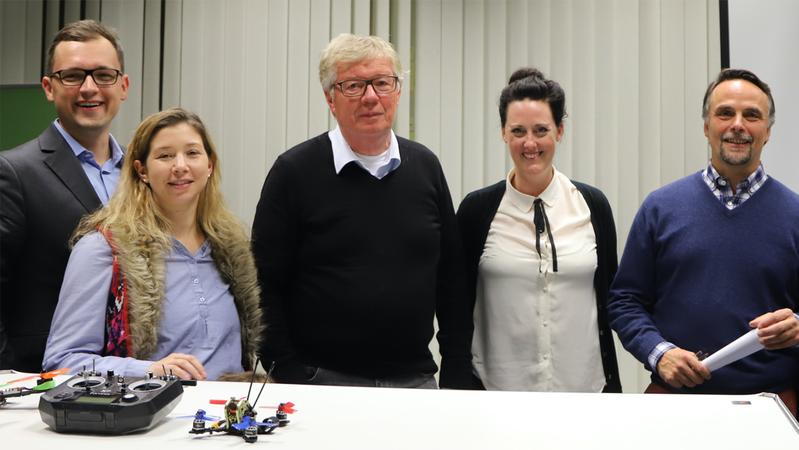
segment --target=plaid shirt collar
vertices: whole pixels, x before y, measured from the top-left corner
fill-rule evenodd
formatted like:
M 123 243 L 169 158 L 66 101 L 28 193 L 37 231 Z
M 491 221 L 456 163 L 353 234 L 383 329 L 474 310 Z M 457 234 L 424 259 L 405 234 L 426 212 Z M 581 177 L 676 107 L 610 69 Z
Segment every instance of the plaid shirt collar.
M 702 172 L 703 179 L 715 197 L 731 210 L 742 204 L 752 196 L 765 182 L 768 178 L 761 163 L 756 170 L 745 179 L 740 182 L 735 188 L 734 194 L 729 180 L 721 176 L 711 164 L 708 164 L 707 169 Z

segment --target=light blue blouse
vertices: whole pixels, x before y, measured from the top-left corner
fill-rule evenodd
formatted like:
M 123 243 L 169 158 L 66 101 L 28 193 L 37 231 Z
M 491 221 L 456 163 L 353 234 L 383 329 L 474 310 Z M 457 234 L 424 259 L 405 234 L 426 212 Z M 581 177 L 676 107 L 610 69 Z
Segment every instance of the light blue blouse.
M 104 373 L 108 370 L 127 376 L 143 376 L 152 363 L 176 352 L 194 355 L 203 365 L 210 381 L 225 373 L 242 371 L 241 329 L 237 310 L 228 285 L 222 280 L 211 256 L 211 248 L 207 241 L 193 256 L 178 240 L 173 240 L 173 246 L 166 258 L 165 296 L 162 306 L 157 348 L 149 361 L 100 355 L 104 346 L 105 313 L 112 274 L 112 252 L 104 237 L 96 232 L 85 236 L 76 244 L 69 259 L 49 335 L 43 363 L 45 370 L 67 367 L 73 373 L 92 366 L 93 360 L 97 370 Z

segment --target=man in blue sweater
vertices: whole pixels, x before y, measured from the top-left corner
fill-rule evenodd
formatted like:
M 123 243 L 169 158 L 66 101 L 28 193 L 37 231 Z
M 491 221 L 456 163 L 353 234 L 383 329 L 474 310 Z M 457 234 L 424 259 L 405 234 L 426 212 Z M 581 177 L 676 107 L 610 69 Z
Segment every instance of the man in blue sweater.
M 277 382 L 343 385 L 435 388 L 436 365 L 428 348 L 433 332 L 433 318 L 438 318 L 442 387 L 471 387 L 471 311 L 463 293 L 454 208 L 444 175 L 435 154 L 420 144 L 395 136 L 391 127 L 401 93 L 401 72 L 398 56 L 389 43 L 380 38 L 344 34 L 332 40 L 322 54 L 319 72 L 324 95 L 339 127 L 308 140 L 283 153 L 274 164 L 265 181 L 253 224 L 253 248 L 262 288 L 262 299 L 267 325 L 261 352 L 262 360 L 275 361 L 273 377 Z
M 765 173 L 760 158 L 774 121 L 774 102 L 768 85 L 747 70 L 725 69 L 707 89 L 703 105 L 704 130 L 713 153 L 708 167 L 649 194 L 634 219 L 617 275 L 611 289 L 608 312 L 612 328 L 617 332 L 624 346 L 652 372 L 652 383 L 646 392 L 684 392 L 738 394 L 764 392 L 777 392 L 796 413 L 795 385 L 799 379 L 799 322 L 794 313 L 799 308 L 799 196 Z M 710 374 L 695 352 L 713 353 L 752 328 L 757 328 L 759 340 L 767 348 Z

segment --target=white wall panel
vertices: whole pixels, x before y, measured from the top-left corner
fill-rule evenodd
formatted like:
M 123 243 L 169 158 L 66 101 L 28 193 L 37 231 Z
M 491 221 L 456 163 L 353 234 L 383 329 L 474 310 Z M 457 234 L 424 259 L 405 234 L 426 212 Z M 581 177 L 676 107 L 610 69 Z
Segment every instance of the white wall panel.
M 566 69 L 574 77 L 570 86 L 565 87 L 567 99 L 570 97 L 572 118 L 566 124 L 572 128 L 569 141 L 571 150 L 563 153 L 571 163 L 564 164 L 563 171 L 571 177 L 591 183 L 596 165 L 597 132 L 601 127 L 602 122 L 609 119 L 607 105 L 602 103 L 602 96 L 606 97 L 609 86 L 597 79 L 600 68 L 609 66 L 607 59 L 613 56 L 609 48 L 601 46 L 603 39 L 607 39 L 606 31 L 598 33 L 595 25 L 603 22 L 595 15 L 600 12 L 595 3 L 589 0 L 572 0 L 571 43 L 564 43 L 564 57 L 571 50 L 572 54 L 571 63 Z M 560 74 L 554 72 L 546 75 L 558 80 Z M 559 147 L 556 164 L 560 161 L 561 153 Z M 601 56 L 597 54 L 597 49 L 603 49 Z
M 463 84 L 464 74 L 463 55 L 464 51 L 463 36 L 464 32 L 463 17 L 463 0 L 451 0 L 443 3 L 441 11 L 442 20 L 441 27 L 442 32 L 440 52 L 441 56 L 440 76 L 438 94 L 441 98 L 440 107 L 440 123 L 438 143 L 438 153 L 455 205 L 467 193 L 462 191 L 463 129 L 463 99 L 464 95 Z
M 660 180 L 666 182 L 673 181 L 684 175 L 685 159 L 685 138 L 684 117 L 687 110 L 683 93 L 685 89 L 685 78 L 686 62 L 684 57 L 685 39 L 685 24 L 684 19 L 685 9 L 684 0 L 661 3 L 662 24 L 660 41 L 661 47 L 661 96 L 661 126 L 664 131 L 661 135 L 660 148 L 673 150 L 660 152 L 661 166 Z
M 181 47 L 180 55 L 181 61 L 180 79 L 179 86 L 180 92 L 179 97 L 179 104 L 169 106 L 181 106 L 185 108 L 202 114 L 206 111 L 202 110 L 203 82 L 206 72 L 203 62 L 205 53 L 208 53 L 204 46 L 204 17 L 206 13 L 205 2 L 195 1 L 184 2 L 182 6 Z
M 161 105 L 162 109 L 181 105 L 182 37 L 183 18 L 182 14 L 183 0 L 167 0 L 164 5 L 163 19 L 164 23 L 162 42 L 163 50 L 161 72 L 162 76 L 161 89 Z
M 662 99 L 661 68 L 661 30 L 659 0 L 645 0 L 640 4 L 639 15 L 639 80 L 640 84 L 638 93 L 639 103 L 639 144 L 638 148 L 639 162 L 638 167 L 630 166 L 633 170 L 632 174 L 638 174 L 638 187 L 632 186 L 636 193 L 643 196 L 660 186 L 661 163 L 660 159 L 661 121 L 662 114 L 661 103 Z M 619 237 L 622 243 L 631 224 L 617 224 L 617 229 L 621 230 Z M 637 206 L 631 209 L 634 214 Z M 673 94 L 667 92 L 666 97 Z
M 129 0 L 124 2 L 118 1 L 105 1 L 102 6 L 100 20 L 116 30 L 123 45 L 125 61 L 125 69 L 131 80 L 127 99 L 122 105 L 112 125 L 111 132 L 121 144 L 126 145 L 130 140 L 142 116 L 142 92 L 144 41 L 144 0 Z
M 234 65 L 239 66 L 245 77 L 242 86 L 246 95 L 243 102 L 242 135 L 242 153 L 243 157 L 241 161 L 223 161 L 224 169 L 223 178 L 235 177 L 240 180 L 240 193 L 226 193 L 228 202 L 246 224 L 251 223 L 257 201 L 264 179 L 264 175 L 271 162 L 267 163 L 267 132 L 266 128 L 268 101 L 267 89 L 269 81 L 267 75 L 269 63 L 265 45 L 269 27 L 268 20 L 269 16 L 268 5 L 261 0 L 247 0 L 244 9 L 245 23 L 244 42 L 251 44 L 245 49 L 246 57 L 241 61 L 236 61 Z M 238 170 L 230 168 L 229 163 L 238 164 Z
M 553 23 L 556 29 L 562 31 L 561 24 L 553 21 L 552 12 L 551 0 L 532 0 L 523 3 L 526 7 L 525 21 L 522 26 L 527 30 L 529 37 L 528 42 L 528 46 L 527 62 L 534 65 L 546 73 L 551 73 L 552 69 L 552 53 L 555 41 L 561 38 L 553 34 Z
M 309 74 L 307 87 L 309 95 L 307 99 L 308 119 L 308 136 L 315 136 L 330 129 L 333 120 L 326 103 L 325 97 L 319 80 L 318 71 L 319 59 L 322 51 L 331 38 L 331 19 L 330 0 L 311 0 L 309 40 L 308 67 Z
M 398 54 L 407 78 L 403 84 L 403 90 L 402 99 L 399 104 L 395 118 L 395 132 L 399 135 L 412 138 L 411 121 L 410 96 L 411 90 L 407 88 L 411 85 L 413 76 L 410 72 L 411 64 L 412 34 L 412 4 L 410 0 L 396 0 L 391 3 L 392 11 L 392 15 L 390 23 L 390 27 L 391 41 L 395 48 Z
M 621 7 L 620 15 L 617 19 L 619 23 L 626 24 L 621 29 L 622 34 L 617 38 L 618 51 L 622 61 L 627 64 L 628 70 L 620 70 L 615 81 L 621 93 L 638 92 L 638 96 L 621 94 L 618 98 L 618 122 L 614 128 L 618 136 L 618 148 L 616 154 L 616 170 L 611 174 L 598 173 L 598 181 L 614 208 L 618 245 L 620 252 L 626 240 L 627 233 L 636 211 L 642 200 L 642 194 L 639 189 L 639 178 L 633 174 L 639 173 L 640 158 L 644 149 L 640 145 L 643 128 L 648 125 L 640 107 L 645 84 L 643 80 L 646 73 L 654 74 L 653 69 L 648 72 L 642 69 L 643 65 L 641 55 L 643 44 L 639 38 L 647 26 L 640 20 L 643 7 L 637 0 L 626 0 Z M 648 374 L 642 370 L 639 362 L 623 349 L 617 339 L 616 346 L 623 392 L 640 392 L 648 382 Z M 614 148 L 606 144 L 597 150 L 602 155 L 614 152 Z M 646 32 L 651 35 L 652 30 Z
M 593 140 L 585 151 L 591 154 L 591 165 L 586 164 L 575 171 L 574 178 L 583 180 L 596 186 L 602 175 L 607 175 L 608 179 L 616 179 L 619 143 L 619 99 L 623 98 L 619 75 L 634 67 L 621 64 L 624 58 L 619 53 L 622 21 L 615 8 L 599 8 L 594 10 L 595 20 L 591 27 L 593 35 L 594 73 L 593 85 L 595 102 L 592 109 L 593 121 L 590 116 L 583 115 L 578 118 L 582 122 L 594 123 Z M 615 183 L 602 183 L 604 190 L 615 189 Z M 583 157 L 576 157 L 577 152 L 582 155 L 583 149 L 574 150 L 576 160 L 582 161 Z M 575 63 L 575 69 L 579 71 L 579 65 Z
M 482 69 L 485 74 L 484 106 L 488 111 L 497 110 L 497 102 L 499 93 L 507 81 L 508 75 L 506 51 L 507 45 L 506 21 L 507 17 L 507 6 L 505 0 L 490 3 L 484 10 L 485 30 L 485 64 Z M 498 115 L 489 114 L 485 115 L 484 128 L 484 144 L 485 152 L 483 156 L 484 166 L 484 186 L 505 177 L 511 165 L 511 160 L 504 149 L 503 142 L 498 136 L 500 136 Z
M 487 117 L 496 117 L 491 103 L 486 101 L 485 74 L 485 58 L 486 52 L 484 14 L 484 3 L 479 0 L 464 0 L 464 50 L 463 99 L 463 139 L 462 182 L 460 188 L 464 194 L 483 186 L 486 180 L 484 176 L 485 164 L 483 154 L 487 150 L 485 143 L 489 136 L 499 140 L 499 119 L 488 120 Z
M 310 0 L 292 0 L 289 5 L 289 9 L 287 79 L 287 93 L 286 116 L 291 118 L 287 123 L 287 146 L 304 141 L 309 136 L 309 110 L 311 106 L 309 102 L 309 92 L 310 80 L 319 78 L 312 76 L 314 72 L 310 63 L 312 52 L 310 46 Z M 322 106 L 317 104 L 316 109 Z
M 710 79 L 715 77 L 719 69 L 707 71 L 707 75 L 704 79 L 698 76 L 684 76 L 685 82 L 683 93 L 685 111 L 683 115 L 684 120 L 682 125 L 685 130 L 683 146 L 685 150 L 685 158 L 682 173 L 694 172 L 707 165 L 709 158 L 709 150 L 703 130 L 703 123 L 701 119 L 701 110 L 702 100 Z M 709 43 L 705 25 L 709 22 L 708 5 L 702 2 L 693 2 L 689 1 L 685 3 L 684 19 L 685 27 L 683 52 L 686 67 L 707 67 Z M 719 45 L 717 40 L 714 45 Z
M 286 139 L 286 123 L 288 119 L 286 116 L 287 98 L 286 90 L 288 81 L 286 69 L 288 62 L 288 0 L 277 0 L 268 2 L 268 28 L 266 45 L 267 75 L 266 79 L 267 87 L 267 98 L 266 135 L 267 147 L 260 151 L 265 151 L 267 156 L 267 166 L 270 167 L 279 154 L 286 150 L 289 146 L 293 146 L 297 142 L 288 143 Z M 250 216 L 254 215 L 255 202 L 250 209 Z
M 552 36 L 550 43 L 551 49 L 549 63 L 550 69 L 544 71 L 545 75 L 557 80 L 566 91 L 566 110 L 569 115 L 574 114 L 576 105 L 583 101 L 593 102 L 593 99 L 583 99 L 579 92 L 578 80 L 585 76 L 584 71 L 589 70 L 586 66 L 587 62 L 579 60 L 582 51 L 575 47 L 582 46 L 590 46 L 590 42 L 576 41 L 575 28 L 583 25 L 577 20 L 584 20 L 576 17 L 572 0 L 562 1 L 549 1 L 550 14 L 549 19 Z M 564 134 L 555 157 L 555 164 L 563 173 L 573 176 L 574 164 L 573 149 L 580 145 L 580 140 L 578 136 L 580 127 L 589 126 L 580 120 L 575 121 L 567 117 Z M 536 66 L 537 62 L 531 59 L 530 64 Z M 580 69 L 574 70 L 575 63 Z
M 226 145 L 225 136 L 225 117 L 227 113 L 224 106 L 232 104 L 225 101 L 225 97 L 236 96 L 241 87 L 239 78 L 226 79 L 228 64 L 239 62 L 228 57 L 226 50 L 230 48 L 232 41 L 224 39 L 228 33 L 233 34 L 232 25 L 227 21 L 225 3 L 214 0 L 203 0 L 204 10 L 201 22 L 185 24 L 191 27 L 197 27 L 201 37 L 199 42 L 184 39 L 184 47 L 191 45 L 196 45 L 203 51 L 203 55 L 200 68 L 201 74 L 189 73 L 188 76 L 198 76 L 200 82 L 199 91 L 183 91 L 183 96 L 198 95 L 199 103 L 195 111 L 199 113 L 211 132 L 219 141 L 223 149 Z
M 401 101 L 410 103 L 413 111 L 413 122 L 415 133 L 415 139 L 425 145 L 438 155 L 440 148 L 441 118 L 441 95 L 440 90 L 442 79 L 441 69 L 443 56 L 441 47 L 442 33 L 442 17 L 441 10 L 442 6 L 440 2 L 423 2 L 417 2 L 414 14 L 415 27 L 414 64 L 412 69 L 415 76 L 412 80 L 412 89 L 405 89 Z
M 371 0 L 352 0 L 352 24 L 350 32 L 361 35 L 369 35 L 371 32 Z
M 391 0 L 372 0 L 371 34 L 378 36 L 390 41 L 390 28 L 391 6 Z
M 245 213 L 243 184 L 249 164 L 247 142 L 248 134 L 244 124 L 246 106 L 257 99 L 251 97 L 249 90 L 255 77 L 243 69 L 242 64 L 247 58 L 247 48 L 241 44 L 246 42 L 246 19 L 245 0 L 229 0 L 224 3 L 224 10 L 217 20 L 223 23 L 224 32 L 221 36 L 224 58 L 221 62 L 221 76 L 215 84 L 225 89 L 215 89 L 221 92 L 221 121 L 215 131 L 222 169 L 222 186 L 226 196 L 226 203 L 237 214 Z
M 347 33 L 352 32 L 352 5 L 351 0 L 331 0 L 330 6 L 331 28 L 331 38 L 343 33 Z
M 144 7 L 143 46 L 141 82 L 142 94 L 141 117 L 145 117 L 160 110 L 161 70 L 161 43 L 162 39 L 161 32 L 161 0 L 145 0 Z

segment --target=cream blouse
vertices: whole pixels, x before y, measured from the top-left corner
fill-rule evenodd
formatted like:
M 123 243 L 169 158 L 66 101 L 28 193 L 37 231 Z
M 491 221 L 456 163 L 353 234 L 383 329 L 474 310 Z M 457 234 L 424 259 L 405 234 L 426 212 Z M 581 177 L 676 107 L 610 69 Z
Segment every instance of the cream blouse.
M 533 203 L 536 198 L 517 191 L 511 184 L 513 171 L 508 175 L 505 192 L 491 225 L 479 263 L 474 321 L 475 327 L 472 347 L 475 369 L 488 390 L 601 392 L 605 384 L 598 337 L 596 302 L 593 280 L 597 265 L 596 240 L 588 206 L 580 193 L 566 176 L 555 170 L 551 184 L 540 194 L 550 224 L 558 262 L 558 272 L 553 272 L 551 247 L 546 231 L 540 235 L 541 258 L 536 251 Z

